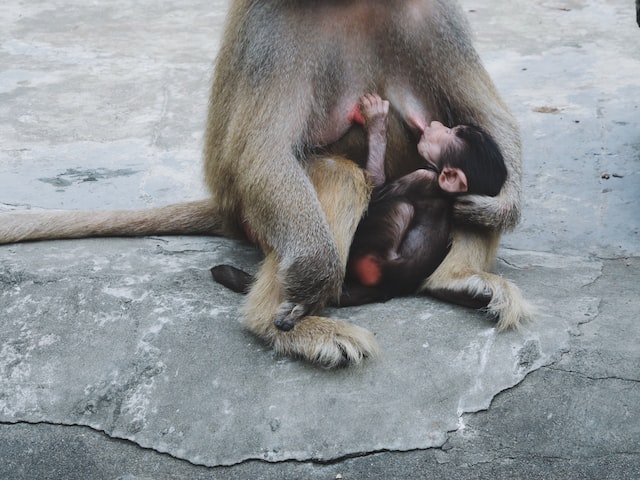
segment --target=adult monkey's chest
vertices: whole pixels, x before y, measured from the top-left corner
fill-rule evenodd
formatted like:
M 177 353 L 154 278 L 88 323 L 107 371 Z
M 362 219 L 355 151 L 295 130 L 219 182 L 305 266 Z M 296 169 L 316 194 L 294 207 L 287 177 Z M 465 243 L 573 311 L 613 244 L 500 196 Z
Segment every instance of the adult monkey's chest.
M 268 83 L 272 71 L 285 74 L 272 77 L 279 82 L 289 81 L 307 88 L 310 108 L 306 113 L 306 127 L 302 133 L 301 143 L 313 149 L 320 148 L 345 156 L 363 165 L 366 160 L 367 144 L 363 127 L 351 125 L 349 115 L 357 105 L 359 98 L 366 93 L 377 93 L 391 102 L 386 163 L 389 178 L 395 178 L 417 168 L 421 163 L 415 147 L 421 132 L 415 125 L 439 117 L 432 87 L 438 76 L 430 49 L 434 46 L 433 32 L 438 37 L 442 18 L 432 17 L 433 2 L 426 0 L 289 0 L 291 1 L 256 2 L 245 20 L 245 33 L 255 32 L 251 24 L 269 25 L 268 29 L 259 30 L 260 35 L 251 37 L 250 56 L 244 58 L 250 62 L 252 76 Z

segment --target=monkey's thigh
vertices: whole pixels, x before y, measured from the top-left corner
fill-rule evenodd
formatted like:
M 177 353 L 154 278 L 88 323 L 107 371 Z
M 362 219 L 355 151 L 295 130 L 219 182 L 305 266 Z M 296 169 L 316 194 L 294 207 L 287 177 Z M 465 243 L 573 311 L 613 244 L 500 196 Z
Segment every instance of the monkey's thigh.
M 365 172 L 353 162 L 341 157 L 317 157 L 307 165 L 307 171 L 316 191 L 330 229 L 336 242 L 344 271 L 349 251 L 355 232 L 364 212 L 368 205 L 371 192 L 371 187 Z
M 499 232 L 455 229 L 450 251 L 437 269 L 425 282 L 423 288 L 435 297 L 457 304 L 473 308 L 484 308 L 488 314 L 498 320 L 497 329 L 515 328 L 532 316 L 532 308 L 524 299 L 518 287 L 500 276 L 488 272 L 494 261 L 500 238 Z
M 267 252 L 264 262 L 248 295 L 245 311 L 245 324 L 248 329 L 271 345 L 279 353 L 302 358 L 309 361 L 331 367 L 340 365 L 360 363 L 365 357 L 373 356 L 377 350 L 377 344 L 372 334 L 366 330 L 343 321 L 317 316 L 309 316 L 298 322 L 292 330 L 282 331 L 275 327 L 274 319 L 283 300 L 283 287 L 278 277 L 279 259 L 275 252 Z M 370 189 L 366 174 L 352 162 L 341 158 L 322 158 L 311 159 L 307 167 L 307 171 L 316 191 L 330 229 L 336 242 L 344 270 L 346 265 L 350 244 L 359 221 L 368 203 Z

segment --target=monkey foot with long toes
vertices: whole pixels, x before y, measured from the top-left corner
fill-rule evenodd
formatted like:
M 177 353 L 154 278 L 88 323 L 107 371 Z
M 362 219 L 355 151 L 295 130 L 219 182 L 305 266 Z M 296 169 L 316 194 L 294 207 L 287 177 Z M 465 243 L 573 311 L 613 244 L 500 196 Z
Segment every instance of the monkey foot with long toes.
M 281 354 L 301 358 L 328 368 L 341 367 L 360 364 L 365 358 L 374 358 L 378 352 L 378 345 L 372 333 L 365 329 L 344 321 L 314 316 L 307 316 L 291 332 L 279 332 L 273 335 L 271 343 L 275 351 Z
M 516 285 L 500 276 L 487 272 L 493 258 L 492 254 L 483 259 L 479 256 L 472 256 L 474 242 L 485 241 L 481 233 L 466 232 L 465 236 L 466 248 L 462 247 L 461 242 L 453 242 L 451 250 L 440 266 L 436 270 L 423 284 L 422 290 L 437 298 L 456 304 L 473 308 L 482 309 L 490 317 L 497 321 L 496 328 L 500 331 L 519 328 L 522 324 L 530 320 L 536 312 L 535 308 L 524 299 L 520 290 Z M 493 245 L 493 249 L 497 248 L 499 236 L 495 235 Z
M 282 286 L 273 273 L 277 267 L 276 259 L 268 254 L 248 293 L 244 311 L 244 324 L 246 328 L 271 346 L 277 353 L 303 359 L 329 368 L 343 366 L 360 364 L 364 359 L 375 357 L 378 351 L 378 345 L 372 333 L 365 329 L 343 321 L 314 315 L 306 316 L 291 329 L 286 331 L 278 328 L 275 324 L 274 314 L 281 307 L 283 295 Z M 248 275 L 245 279 L 252 278 Z

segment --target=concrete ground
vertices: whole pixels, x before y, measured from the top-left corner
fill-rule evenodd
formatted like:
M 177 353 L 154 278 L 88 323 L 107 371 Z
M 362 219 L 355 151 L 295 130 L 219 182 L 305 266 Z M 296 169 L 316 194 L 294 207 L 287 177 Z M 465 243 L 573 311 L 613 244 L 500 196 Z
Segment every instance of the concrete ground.
M 408 298 L 330 313 L 374 331 L 382 349 L 382 357 L 355 369 L 327 371 L 275 355 L 239 326 L 241 297 L 213 284 L 207 268 L 225 262 L 255 270 L 259 257 L 255 251 L 225 239 L 177 237 L 40 242 L 0 247 L 0 479 L 365 479 L 374 478 L 495 479 L 640 479 L 640 235 L 640 33 L 631 1 L 616 0 L 464 0 L 484 62 L 522 126 L 525 164 L 523 221 L 515 232 L 505 236 L 495 270 L 516 282 L 538 310 L 535 321 L 518 332 L 499 334 L 482 314 L 426 298 Z M 0 13 L 0 210 L 43 209 L 135 208 L 203 197 L 200 153 L 210 77 L 227 2 L 191 0 L 182 2 L 7 2 Z

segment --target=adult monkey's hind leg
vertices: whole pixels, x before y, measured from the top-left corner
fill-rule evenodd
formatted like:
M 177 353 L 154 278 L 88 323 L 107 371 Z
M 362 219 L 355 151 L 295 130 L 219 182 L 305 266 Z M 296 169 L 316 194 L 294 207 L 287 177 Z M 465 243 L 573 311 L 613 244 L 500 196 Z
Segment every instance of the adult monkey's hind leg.
M 518 287 L 511 282 L 496 274 L 488 273 L 494 261 L 500 238 L 500 232 L 461 230 L 454 230 L 451 250 L 437 269 L 426 281 L 423 286 L 424 290 L 434 296 L 453 303 L 473 308 L 481 308 L 497 320 L 497 329 L 502 330 L 519 327 L 522 322 L 528 320 L 532 317 L 534 309 L 523 297 Z
M 278 277 L 279 259 L 276 252 L 266 252 L 266 258 L 249 293 L 244 311 L 245 315 L 244 323 L 248 329 L 271 345 L 279 353 L 300 358 L 329 367 L 360 363 L 364 358 L 373 356 L 377 351 L 377 342 L 369 331 L 342 321 L 313 315 L 302 318 L 290 331 L 279 330 L 274 324 L 274 319 L 284 299 L 282 283 Z M 370 188 L 364 171 L 346 159 L 318 158 L 310 161 L 307 170 L 316 191 L 330 229 L 335 240 L 344 272 L 352 239 L 360 219 L 368 203 Z

